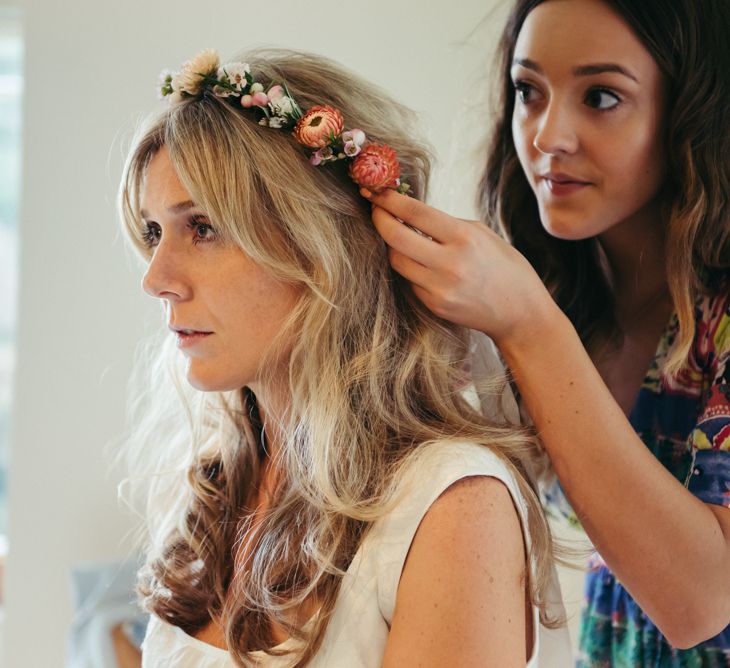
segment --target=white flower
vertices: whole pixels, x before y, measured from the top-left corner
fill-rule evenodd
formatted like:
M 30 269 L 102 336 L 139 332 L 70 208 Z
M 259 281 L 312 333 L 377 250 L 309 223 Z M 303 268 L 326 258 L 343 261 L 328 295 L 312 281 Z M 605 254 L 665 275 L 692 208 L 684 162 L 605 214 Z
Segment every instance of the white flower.
M 235 91 L 229 91 L 227 95 L 240 94 L 248 84 L 246 76 L 250 71 L 250 66 L 246 63 L 241 63 L 235 62 L 225 64 L 218 69 L 217 74 L 218 79 L 222 81 L 226 81 L 235 88 Z
M 273 116 L 268 119 L 268 123 L 269 127 L 277 129 L 282 128 L 286 124 L 287 120 L 285 117 Z
M 205 49 L 189 61 L 183 64 L 181 71 L 177 74 L 173 80 L 173 90 L 187 93 L 190 95 L 197 95 L 200 91 L 200 83 L 201 79 L 216 72 L 219 65 L 219 57 L 216 51 L 212 49 Z
M 172 81 L 175 74 L 169 70 L 163 70 L 160 74 L 157 87 L 158 95 L 161 98 L 171 94 L 173 92 L 172 85 Z
M 277 116 L 289 116 L 293 114 L 294 110 L 294 102 L 289 96 L 283 96 L 270 101 L 269 105 L 273 113 Z

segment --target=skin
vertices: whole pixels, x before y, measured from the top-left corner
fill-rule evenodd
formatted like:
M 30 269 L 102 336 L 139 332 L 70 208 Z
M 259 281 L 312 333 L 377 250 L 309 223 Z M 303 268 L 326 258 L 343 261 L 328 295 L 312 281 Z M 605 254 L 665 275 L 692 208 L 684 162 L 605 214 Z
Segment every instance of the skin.
M 278 280 L 248 257 L 240 248 L 220 241 L 203 211 L 193 203 L 189 194 L 180 182 L 164 147 L 151 159 L 142 198 L 142 217 L 150 234 L 149 239 L 154 251 L 143 280 L 143 288 L 150 295 L 162 300 L 170 327 L 191 329 L 211 333 L 192 347 L 183 349 L 186 361 L 187 380 L 196 388 L 205 391 L 233 390 L 245 386 L 251 387 L 259 399 L 267 399 L 262 383 L 260 361 L 271 345 L 296 301 L 297 293 L 293 287 Z M 285 358 L 286 346 L 280 357 Z
M 526 600 L 525 583 L 526 563 L 520 521 L 507 488 L 497 479 L 477 477 L 458 481 L 443 493 L 424 517 L 411 546 L 398 588 L 395 611 L 382 667 L 419 666 L 437 668 L 444 666 L 481 666 L 499 668 L 523 668 L 532 653 L 533 637 L 531 604 Z
M 422 666 L 475 665 L 505 668 L 524 666 L 532 648 L 532 607 L 526 599 L 525 548 L 520 521 L 508 490 L 500 481 L 484 476 L 456 482 L 437 499 L 422 521 L 411 546 L 398 589 L 395 616 L 386 649 L 385 666 L 418 665 Z M 142 284 L 147 293 L 162 300 L 170 325 L 213 333 L 183 351 L 187 362 L 187 381 L 202 391 L 232 390 L 246 385 L 255 391 L 265 425 L 275 424 L 285 408 L 286 396 L 273 394 L 261 381 L 260 360 L 267 354 L 298 294 L 292 287 L 278 281 L 240 250 L 217 239 L 204 211 L 196 207 L 177 175 L 164 147 L 151 160 L 146 177 L 141 208 L 153 254 Z M 276 475 L 268 458 L 258 490 L 254 526 L 268 509 Z M 223 649 L 227 648 L 222 620 L 214 620 L 197 634 L 198 639 Z M 281 442 L 275 430 L 269 430 L 268 452 L 276 452 Z M 271 630 L 277 645 L 287 638 L 283 628 L 275 627 Z M 286 344 L 279 350 L 280 376 L 286 368 Z M 305 620 L 316 611 L 316 601 L 306 610 L 295 613 Z
M 542 223 L 551 234 L 572 240 L 597 236 L 606 255 L 608 277 L 614 287 L 619 321 L 626 333 L 624 344 L 592 361 L 572 325 L 560 311 L 525 258 L 485 226 L 473 221 L 462 221 L 391 191 L 373 197 L 373 222 L 389 246 L 392 266 L 413 284 L 414 293 L 437 315 L 484 332 L 495 340 L 514 376 L 559 478 L 588 535 L 615 574 L 675 647 L 691 647 L 719 632 L 730 623 L 730 511 L 698 500 L 671 476 L 642 443 L 626 419 L 672 307 L 666 292 L 662 220 L 657 213 L 662 181 L 661 121 L 665 106 L 661 77 L 649 54 L 622 19 L 600 0 L 548 0 L 530 13 L 517 41 L 512 76 L 532 86 L 518 91 L 526 104 L 517 104 L 513 119 L 515 147 L 538 200 Z M 590 184 L 568 196 L 555 197 L 539 175 L 557 168 Z M 638 80 L 612 72 L 577 76 L 576 67 L 607 63 L 620 66 Z M 617 97 L 624 101 L 612 111 L 598 112 L 595 104 L 611 105 Z M 398 217 L 433 238 L 418 235 L 400 223 Z M 540 71 L 525 66 L 525 60 L 537 64 Z M 596 96 L 596 87 L 613 92 Z
M 630 411 L 657 342 L 672 309 L 663 264 L 663 229 L 660 210 L 660 190 L 664 179 L 663 120 L 665 109 L 665 81 L 656 63 L 626 23 L 603 2 L 581 3 L 578 9 L 574 0 L 553 0 L 538 6 L 528 15 L 517 40 L 511 75 L 517 94 L 511 126 L 516 152 L 537 200 L 542 224 L 549 234 L 569 241 L 598 236 L 610 268 L 610 279 L 617 293 L 619 323 L 626 335 L 621 347 L 594 360 L 611 392 L 627 415 Z M 543 176 L 556 173 L 587 184 L 570 196 L 553 193 L 554 180 Z M 591 25 L 602 25 L 601 31 L 592 30 Z
M 663 78 L 654 60 L 624 22 L 607 6 L 599 2 L 580 3 L 577 9 L 575 0 L 553 0 L 538 6 L 528 15 L 517 40 L 511 74 L 517 98 L 511 124 L 517 155 L 538 202 L 541 221 L 547 232 L 562 239 L 578 239 L 606 235 L 616 237 L 623 227 L 631 230 L 660 227 L 657 195 L 664 177 L 664 157 L 661 148 L 664 88 Z M 553 194 L 550 180 L 542 176 L 552 172 L 559 172 L 589 185 L 569 197 Z M 605 65 L 590 70 L 576 69 L 595 64 Z M 607 65 L 618 66 L 622 71 L 608 71 Z M 599 24 L 602 30 L 590 29 Z
M 256 393 L 258 407 L 267 431 L 267 446 L 271 454 L 278 449 L 277 416 L 283 412 L 285 398 L 269 389 L 281 384 L 261 382 L 263 370 L 270 377 L 283 377 L 289 344 L 285 340 L 274 358 L 279 368 L 261 368 L 261 360 L 267 356 L 298 296 L 293 287 L 278 280 L 248 257 L 241 249 L 216 238 L 215 231 L 203 210 L 195 205 L 189 193 L 181 183 L 169 158 L 166 148 L 162 147 L 149 163 L 141 204 L 141 215 L 148 232 L 147 239 L 153 253 L 143 280 L 144 291 L 162 301 L 170 328 L 190 329 L 210 333 L 192 346 L 181 349 L 186 361 L 187 381 L 201 391 L 223 391 L 249 387 Z M 276 474 L 269 457 L 263 465 L 262 479 L 257 495 L 258 515 L 262 517 L 269 505 L 270 491 L 275 484 Z M 216 620 L 198 634 L 200 639 L 220 647 L 226 646 L 222 628 Z

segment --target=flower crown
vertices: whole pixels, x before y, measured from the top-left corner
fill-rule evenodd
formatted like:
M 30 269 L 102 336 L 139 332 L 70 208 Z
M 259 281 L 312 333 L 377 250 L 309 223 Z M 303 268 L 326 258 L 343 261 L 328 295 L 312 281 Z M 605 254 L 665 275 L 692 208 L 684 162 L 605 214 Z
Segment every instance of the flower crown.
M 395 150 L 384 144 L 370 141 L 361 129 L 345 130 L 343 116 L 339 110 L 327 105 L 317 105 L 304 112 L 290 94 L 285 84 L 271 84 L 267 87 L 255 81 L 247 63 L 233 62 L 221 65 L 216 50 L 206 49 L 184 64 L 180 72 L 162 71 L 160 82 L 161 97 L 170 96 L 172 103 L 177 103 L 186 98 L 203 96 L 207 91 L 218 97 L 227 99 L 232 105 L 252 110 L 258 117 L 258 124 L 272 128 L 290 131 L 298 142 L 313 151 L 309 161 L 314 167 L 343 159 L 349 162 L 349 174 L 355 183 L 376 193 L 390 187 L 405 194 L 411 187 L 400 180 L 401 171 Z

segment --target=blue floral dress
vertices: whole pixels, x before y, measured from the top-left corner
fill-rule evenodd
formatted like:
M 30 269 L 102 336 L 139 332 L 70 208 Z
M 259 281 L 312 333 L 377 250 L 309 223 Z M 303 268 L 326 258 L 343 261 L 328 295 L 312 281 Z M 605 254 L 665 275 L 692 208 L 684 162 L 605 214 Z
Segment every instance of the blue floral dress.
M 657 458 L 689 491 L 704 502 L 730 507 L 730 324 L 730 294 L 726 291 L 719 296 L 701 298 L 696 305 L 696 335 L 688 361 L 680 373 L 673 378 L 663 373 L 663 367 L 678 332 L 678 320 L 674 315 L 665 330 L 629 418 L 638 435 Z M 691 649 L 680 650 L 672 647 L 596 553 L 590 561 L 586 582 L 579 645 L 578 668 L 730 668 L 730 625 L 717 636 Z M 575 522 L 574 517 L 557 485 L 546 493 L 548 505 Z

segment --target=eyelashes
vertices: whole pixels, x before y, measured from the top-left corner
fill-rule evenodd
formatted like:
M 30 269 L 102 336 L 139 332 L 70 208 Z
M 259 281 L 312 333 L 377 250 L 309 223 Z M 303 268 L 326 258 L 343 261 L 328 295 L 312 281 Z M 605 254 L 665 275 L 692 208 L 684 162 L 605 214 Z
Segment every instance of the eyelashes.
M 191 233 L 191 242 L 196 245 L 199 244 L 211 243 L 217 239 L 215 231 L 212 225 L 208 222 L 206 218 L 201 216 L 193 216 L 186 222 L 186 226 Z M 153 221 L 142 221 L 141 238 L 144 245 L 150 250 L 159 244 L 162 237 L 162 229 L 160 225 Z
M 141 238 L 146 248 L 151 248 L 157 245 L 161 236 L 161 229 L 157 223 L 149 222 L 143 222 L 142 227 Z
M 534 87 L 530 84 L 524 81 L 519 80 L 512 83 L 515 91 L 516 96 L 522 104 L 528 104 L 532 101 L 528 99 L 531 92 L 534 92 Z
M 203 217 L 192 217 L 188 223 L 188 228 L 194 232 L 193 243 L 210 243 L 216 239 L 216 234 L 211 224 Z
M 597 87 L 590 90 L 587 94 L 585 100 L 586 104 L 599 111 L 609 111 L 615 109 L 622 101 L 618 95 L 609 89 Z M 611 103 L 604 106 L 605 101 Z
M 586 106 L 599 112 L 609 112 L 619 107 L 623 102 L 621 96 L 610 88 L 598 86 L 589 89 L 583 98 L 583 102 Z M 534 85 L 524 80 L 517 80 L 513 82 L 516 97 L 522 105 L 528 106 L 537 101 L 539 93 Z

